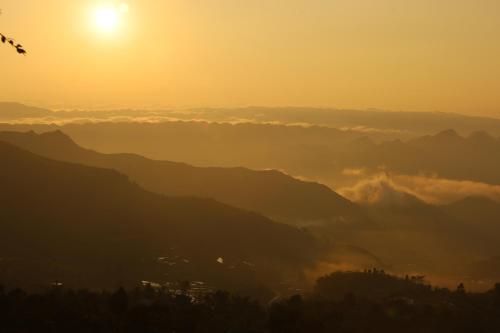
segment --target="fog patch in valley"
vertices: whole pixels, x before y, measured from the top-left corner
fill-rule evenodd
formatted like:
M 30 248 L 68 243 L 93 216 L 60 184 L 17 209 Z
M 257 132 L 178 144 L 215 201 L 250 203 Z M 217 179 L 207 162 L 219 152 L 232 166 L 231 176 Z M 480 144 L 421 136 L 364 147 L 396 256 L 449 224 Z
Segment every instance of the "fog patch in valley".
M 449 204 L 470 197 L 485 197 L 500 203 L 500 186 L 478 182 L 465 180 L 453 180 L 441 178 L 437 176 L 419 175 L 394 175 L 387 172 L 382 172 L 367 176 L 358 181 L 355 185 L 338 189 L 337 191 L 342 195 L 355 202 L 365 204 L 370 204 L 388 202 L 394 203 L 407 199 L 409 195 L 414 197 L 428 204 L 441 205 Z M 346 169 L 343 174 L 350 174 L 363 175 L 359 169 Z

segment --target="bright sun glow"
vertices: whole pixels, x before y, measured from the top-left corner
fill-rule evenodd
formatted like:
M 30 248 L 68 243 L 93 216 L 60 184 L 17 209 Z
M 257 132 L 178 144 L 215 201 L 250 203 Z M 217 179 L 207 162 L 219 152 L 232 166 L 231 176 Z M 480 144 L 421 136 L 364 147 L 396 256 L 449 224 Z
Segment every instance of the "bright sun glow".
M 123 3 L 117 5 L 106 5 L 99 7 L 95 10 L 94 19 L 95 26 L 102 32 L 110 33 L 116 30 L 120 24 L 121 17 L 128 12 L 129 8 L 127 4 Z

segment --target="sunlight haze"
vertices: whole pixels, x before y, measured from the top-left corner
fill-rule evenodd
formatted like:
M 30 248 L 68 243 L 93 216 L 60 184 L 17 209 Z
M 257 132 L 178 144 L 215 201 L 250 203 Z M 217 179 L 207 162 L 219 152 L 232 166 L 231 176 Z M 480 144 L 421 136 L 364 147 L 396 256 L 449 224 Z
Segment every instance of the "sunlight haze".
M 499 21 L 500 2 L 496 0 L 265 0 L 167 0 L 118 1 L 80 0 L 6 0 L 1 3 L 0 29 L 23 43 L 29 52 L 27 57 L 19 57 L 5 48 L 0 49 L 2 75 L 10 79 L 1 81 L 0 97 L 1 101 L 16 101 L 57 108 L 160 108 L 270 106 L 309 106 L 362 109 L 375 108 L 388 110 L 453 112 L 500 117 L 500 66 Z
M 80 332 L 275 333 L 499 333 L 500 315 L 500 0 L 0 0 L 0 189 L 0 333 Z

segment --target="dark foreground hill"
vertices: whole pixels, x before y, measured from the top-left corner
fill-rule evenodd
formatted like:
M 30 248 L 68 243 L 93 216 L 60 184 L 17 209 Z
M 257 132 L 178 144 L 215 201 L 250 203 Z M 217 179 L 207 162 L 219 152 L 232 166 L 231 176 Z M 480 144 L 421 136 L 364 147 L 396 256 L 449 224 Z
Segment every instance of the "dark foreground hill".
M 200 280 L 216 285 L 238 288 L 245 284 L 258 284 L 277 285 L 285 279 L 298 279 L 303 268 L 313 264 L 319 253 L 315 241 L 306 233 L 282 224 L 275 223 L 261 216 L 224 205 L 212 200 L 191 198 L 171 198 L 147 192 L 116 171 L 54 161 L 33 154 L 6 143 L 0 142 L 0 281 L 24 286 L 45 285 L 54 280 L 61 280 L 72 286 L 93 288 L 135 284 L 139 281 Z
M 0 132 L 0 139 L 40 155 L 57 160 L 113 169 L 127 175 L 141 186 L 151 191 L 172 196 L 192 196 L 212 198 L 224 203 L 263 214 L 273 219 L 291 224 L 342 224 L 367 221 L 355 204 L 342 197 L 327 187 L 317 183 L 301 181 L 277 171 L 255 171 L 244 168 L 208 168 L 194 167 L 186 164 L 164 161 L 156 161 L 132 154 L 103 154 L 80 147 L 69 137 L 59 131 L 40 134 L 13 132 Z

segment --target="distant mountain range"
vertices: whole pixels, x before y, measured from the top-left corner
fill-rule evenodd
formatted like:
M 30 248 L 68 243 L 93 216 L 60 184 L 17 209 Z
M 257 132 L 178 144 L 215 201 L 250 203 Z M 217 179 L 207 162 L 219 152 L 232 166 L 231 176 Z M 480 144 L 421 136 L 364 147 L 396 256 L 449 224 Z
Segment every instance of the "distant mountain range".
M 470 198 L 445 206 L 436 206 L 425 203 L 409 194 L 395 193 L 385 201 L 366 206 L 359 206 L 348 201 L 322 185 L 297 180 L 276 171 L 254 171 L 243 168 L 199 168 L 180 163 L 150 160 L 134 154 L 103 154 L 80 147 L 71 138 L 59 131 L 38 134 L 31 132 L 0 132 L 0 141 L 5 141 L 51 159 L 116 170 L 128 176 L 139 185 L 151 191 L 172 196 L 192 196 L 213 198 L 222 202 L 277 218 L 292 225 L 304 225 L 304 221 L 308 221 L 307 227 L 318 236 L 329 238 L 342 244 L 349 244 L 366 249 L 400 268 L 400 264 L 413 256 L 415 260 L 422 260 L 423 253 L 434 254 L 435 259 L 428 259 L 429 263 L 419 262 L 420 267 L 440 268 L 430 262 L 439 262 L 439 253 L 449 253 L 448 262 L 459 252 L 471 253 L 470 261 L 475 255 L 482 256 L 496 253 L 494 244 L 499 241 L 500 225 L 497 220 L 500 204 L 485 198 Z M 402 246 L 401 240 L 416 247 L 422 242 L 428 242 L 424 248 L 396 256 L 394 251 Z M 449 131 L 436 136 L 438 140 L 475 140 L 457 137 L 453 132 Z M 421 140 L 436 140 L 433 136 Z
M 83 254 L 85 232 L 117 238 L 115 252 L 123 246 L 134 249 L 114 264 L 113 284 L 128 260 L 138 253 L 134 260 L 138 279 L 145 271 L 150 279 L 165 277 L 165 266 L 144 258 L 161 257 L 181 270 L 168 272 L 170 278 L 185 276 L 196 277 L 201 270 L 205 279 L 220 282 L 229 270 L 237 281 L 278 281 L 282 276 L 273 278 L 273 267 L 289 276 L 299 276 L 304 267 L 312 267 L 324 254 L 323 249 L 335 244 L 338 254 L 345 250 L 342 261 L 327 264 L 328 270 L 340 263 L 353 262 L 348 268 L 366 268 L 367 263 L 384 263 L 386 268 L 404 272 L 449 275 L 480 281 L 499 279 L 500 203 L 481 197 L 472 197 L 442 206 L 427 204 L 409 192 L 398 192 L 397 186 L 380 201 L 366 205 L 354 204 L 322 185 L 300 179 L 313 179 L 331 185 L 366 179 L 382 171 L 390 177 L 423 175 L 429 179 L 466 180 L 488 184 L 500 184 L 500 141 L 492 131 L 441 130 L 437 133 L 400 140 L 381 141 L 367 132 L 338 130 L 333 128 L 254 123 L 234 124 L 191 121 L 135 122 L 127 121 L 57 125 L 25 124 L 0 124 L 0 140 L 24 149 L 5 148 L 6 161 L 26 161 L 9 169 L 0 162 L 1 183 L 13 182 L 6 189 L 15 195 L 10 203 L 8 194 L 1 198 L 0 211 L 5 221 L 20 221 L 24 218 L 26 223 L 5 224 L 2 241 L 4 252 L 0 252 L 0 274 L 7 272 L 5 262 L 16 262 L 17 272 L 33 270 L 33 264 L 22 266 L 17 258 L 27 257 L 27 253 L 18 252 L 29 242 L 36 244 L 36 235 L 44 235 L 46 224 L 31 234 L 31 225 L 37 221 L 60 221 L 46 232 L 55 232 L 68 221 L 75 220 L 80 225 L 86 225 L 85 221 L 98 221 L 100 225 L 112 224 L 104 230 L 90 228 L 82 231 L 83 238 L 70 233 L 64 237 L 81 249 L 80 254 L 70 254 L 64 261 L 65 280 L 83 270 L 82 266 L 74 267 L 69 257 Z M 45 241 L 38 252 L 44 257 L 53 258 L 36 267 L 41 270 L 51 266 L 51 273 L 42 276 L 56 276 L 62 260 L 54 255 L 61 246 L 44 250 Z M 133 235 L 143 235 L 130 246 L 127 241 L 135 238 L 116 225 L 116 220 L 123 220 L 135 227 Z M 256 213 L 296 226 L 304 226 L 319 239 L 289 226 L 276 224 Z M 104 258 L 118 258 L 102 244 L 95 243 Z M 153 228 L 141 229 L 145 220 L 156 226 L 166 221 L 167 229 Z M 102 269 L 94 280 L 102 278 L 110 260 L 103 259 Z M 224 257 L 230 265 L 218 266 L 214 258 Z M 264 243 L 265 251 L 255 251 L 250 244 Z M 283 242 L 285 250 L 273 251 L 273 247 Z M 122 214 L 121 207 L 130 208 L 132 213 Z M 213 198 L 235 208 L 202 198 Z M 199 228 L 198 223 L 207 223 L 211 228 Z M 215 231 L 228 231 L 222 239 Z M 64 186 L 59 183 L 74 174 Z M 193 265 L 181 264 L 187 257 Z M 54 234 L 54 245 L 62 234 Z M 31 116 L 37 112 L 27 109 L 26 114 Z M 148 262 L 147 270 L 138 262 Z M 362 264 L 354 265 L 356 255 Z M 255 222 L 260 226 L 256 229 L 249 226 Z M 37 175 L 30 171 L 47 170 Z M 68 207 L 67 212 L 53 207 Z M 253 265 L 259 268 L 259 274 L 254 272 Z M 24 230 L 30 230 L 24 241 Z M 469 129 L 476 128 L 473 120 Z M 200 235 L 211 235 L 206 240 Z M 239 267 L 234 272 L 228 267 Z
M 53 111 L 47 109 L 29 106 L 18 103 L 8 102 L 0 102 L 0 121 L 13 121 L 25 119 L 41 118 L 49 116 L 53 114 Z
M 0 130 L 23 131 L 32 129 L 43 131 L 62 129 L 83 146 L 105 153 L 130 152 L 158 160 L 181 161 L 198 166 L 221 166 L 225 167 L 244 166 L 253 169 L 278 169 L 292 175 L 304 177 L 337 188 L 356 178 L 344 174 L 346 170 L 358 169 L 367 174 L 379 172 L 381 167 L 388 172 L 399 174 L 431 174 L 441 178 L 476 181 L 491 184 L 500 184 L 500 140 L 484 132 L 476 132 L 466 137 L 458 135 L 454 130 L 446 130 L 435 135 L 425 136 L 406 141 L 399 140 L 376 143 L 367 137 L 350 135 L 338 130 L 251 124 L 230 125 L 189 122 L 168 122 L 159 124 L 133 123 L 70 124 L 60 127 L 55 126 L 11 125 L 0 126 Z
M 63 112 L 46 110 L 48 117 L 45 121 L 50 123 L 60 118 L 74 117 L 83 123 L 55 124 L 40 124 L 28 120 L 26 124 L 0 124 L 0 130 L 11 131 L 23 131 L 34 130 L 41 132 L 60 130 L 69 135 L 82 146 L 105 153 L 133 153 L 157 160 L 178 161 L 197 166 L 242 167 L 253 169 L 277 169 L 297 177 L 319 182 L 334 188 L 344 187 L 356 179 L 345 175 L 346 170 L 361 169 L 368 173 L 378 172 L 382 166 L 388 172 L 400 174 L 431 174 L 441 178 L 474 181 L 500 185 L 500 140 L 497 119 L 470 117 L 446 114 L 413 114 L 372 111 L 354 112 L 352 117 L 375 119 L 381 124 L 398 122 L 390 119 L 405 119 L 406 124 L 429 125 L 426 135 L 416 137 L 417 130 L 410 135 L 401 135 L 406 131 L 402 126 L 399 133 L 381 135 L 380 131 L 362 130 L 342 130 L 324 127 L 285 126 L 281 123 L 243 123 L 237 124 L 191 121 L 166 121 L 169 117 L 160 117 L 160 122 L 147 122 L 150 112 L 126 111 Z M 237 111 L 256 115 L 265 120 L 273 115 L 306 117 L 308 109 L 269 109 L 251 108 Z M 31 116 L 40 113 L 40 109 L 10 104 L 0 104 L 0 113 Z M 234 110 L 214 111 L 214 119 L 208 119 L 209 110 L 197 110 L 194 114 L 205 115 L 208 120 L 214 121 L 217 114 L 230 115 Z M 326 117 L 330 114 L 335 115 L 334 111 L 311 109 L 310 117 Z M 93 119 L 95 123 L 89 123 L 84 120 Z M 156 116 L 164 111 L 154 111 Z M 127 115 L 120 118 L 117 114 Z M 342 115 L 351 114 L 346 111 Z
M 452 127 L 463 135 L 467 135 L 478 130 L 484 130 L 496 136 L 500 135 L 500 118 L 470 116 L 452 113 L 436 112 L 412 112 L 402 111 L 398 112 L 373 109 L 365 110 L 357 110 L 322 108 L 300 107 L 249 107 L 236 109 L 219 109 L 209 108 L 186 111 L 186 117 L 211 121 L 244 121 L 265 122 L 287 124 L 305 124 L 330 127 L 349 130 L 355 130 L 371 134 L 376 133 L 390 135 L 397 135 L 401 138 L 406 138 L 438 132 Z
M 134 154 L 103 154 L 80 147 L 69 137 L 60 131 L 38 134 L 31 132 L 0 132 L 0 141 L 8 142 L 39 155 L 56 160 L 116 170 L 128 176 L 145 189 L 170 196 L 193 196 L 209 198 L 237 207 L 258 212 L 276 220 L 295 225 L 322 224 L 335 224 L 342 225 L 367 223 L 367 219 L 355 204 L 342 197 L 324 185 L 298 180 L 275 170 L 263 171 L 255 171 L 244 168 L 208 168 L 195 167 L 181 163 L 151 160 Z
M 284 124 L 288 125 L 297 124 L 320 126 L 357 131 L 387 139 L 398 137 L 402 139 L 439 132 L 452 127 L 464 136 L 479 130 L 484 130 L 495 136 L 500 136 L 500 118 L 470 116 L 452 113 L 434 112 L 391 112 L 373 109 L 369 110 L 347 110 L 326 108 L 296 107 L 253 107 L 230 109 L 205 108 L 186 110 L 143 110 L 123 109 L 103 111 L 88 111 L 76 110 L 55 112 L 50 110 L 27 106 L 17 103 L 0 103 L 0 120 L 12 121 L 27 118 L 51 118 L 55 120 L 66 120 L 74 118 L 97 120 L 123 119 L 138 120 L 163 120 L 174 119 L 188 121 L 195 119 L 212 122 L 250 122 Z
M 19 286 L 47 285 L 54 280 L 61 280 L 70 285 L 81 287 L 115 287 L 121 284 L 133 285 L 141 280 L 156 281 L 183 279 L 199 280 L 226 287 L 263 283 L 276 286 L 285 279 L 299 279 L 305 267 L 312 267 L 321 252 L 317 242 L 308 234 L 283 224 L 276 223 L 256 214 L 230 207 L 208 199 L 166 197 L 143 190 L 116 171 L 56 161 L 45 158 L 0 141 L 0 277 L 3 283 L 12 282 Z
M 384 166 L 388 171 L 401 174 L 416 174 L 420 173 L 435 174 L 443 178 L 458 180 L 470 180 L 492 184 L 500 184 L 500 140 L 482 131 L 475 132 L 466 137 L 460 136 L 455 130 L 446 130 L 434 135 L 428 135 L 404 142 L 399 140 L 377 144 L 367 141 L 350 146 L 352 149 L 345 150 L 343 155 L 337 157 L 343 164 L 355 168 L 367 168 L 374 171 L 380 166 Z

